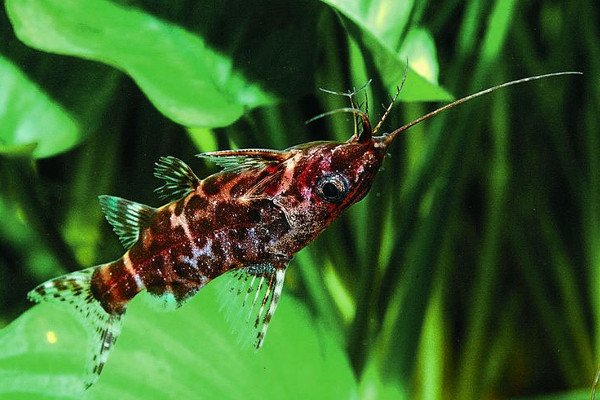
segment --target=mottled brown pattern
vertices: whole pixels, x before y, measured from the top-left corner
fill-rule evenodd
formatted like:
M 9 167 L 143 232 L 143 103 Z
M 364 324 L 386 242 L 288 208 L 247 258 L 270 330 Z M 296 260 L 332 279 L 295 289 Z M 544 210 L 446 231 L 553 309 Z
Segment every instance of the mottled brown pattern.
M 202 182 L 201 187 L 204 194 L 209 195 L 215 195 L 219 193 L 221 188 L 219 187 L 218 183 L 218 179 L 215 177 L 211 178 L 208 178 L 204 181 Z
M 167 261 L 163 255 L 158 254 L 148 258 L 146 261 L 144 270 L 142 271 L 144 284 L 149 292 L 155 294 L 157 290 L 162 290 L 167 284 L 165 277 L 165 273 Z M 140 267 L 135 267 L 138 272 Z
M 176 216 L 180 216 L 184 209 L 185 205 L 185 203 L 180 201 L 181 202 L 177 202 L 176 205 L 174 209 L 174 213 Z M 207 201 L 206 200 L 202 198 L 202 199 L 207 205 Z M 200 206 L 199 206 L 197 207 L 202 207 Z
M 128 272 L 124 266 L 122 259 L 113 263 L 103 266 L 95 271 L 91 279 L 91 291 L 95 298 L 99 300 L 103 308 L 110 314 L 116 313 L 119 314 L 123 312 L 127 304 L 140 290 L 137 286 L 134 277 Z
M 246 176 L 240 175 L 234 183 L 230 184 L 229 195 L 233 198 L 242 196 L 249 187 L 249 185 L 255 182 L 256 180 L 261 178 L 262 176 L 255 177 L 253 176 Z
M 185 204 L 185 208 L 193 212 L 197 211 L 201 211 L 207 208 L 209 204 L 209 202 L 205 197 L 200 194 L 194 194 L 191 196 L 189 196 L 187 201 L 177 201 L 177 207 L 181 206 L 182 208 Z

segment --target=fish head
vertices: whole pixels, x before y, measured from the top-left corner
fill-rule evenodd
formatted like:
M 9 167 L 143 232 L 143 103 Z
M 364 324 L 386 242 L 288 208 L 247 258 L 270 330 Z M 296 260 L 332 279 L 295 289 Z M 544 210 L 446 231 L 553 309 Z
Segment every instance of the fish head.
M 300 230 L 308 237 L 314 237 L 329 225 L 340 213 L 366 196 L 385 157 L 387 145 L 383 140 L 360 141 L 355 137 L 346 142 L 313 142 L 287 149 L 294 155 L 287 160 L 280 179 L 280 190 L 274 198 L 274 202 L 283 209 L 291 226 Z

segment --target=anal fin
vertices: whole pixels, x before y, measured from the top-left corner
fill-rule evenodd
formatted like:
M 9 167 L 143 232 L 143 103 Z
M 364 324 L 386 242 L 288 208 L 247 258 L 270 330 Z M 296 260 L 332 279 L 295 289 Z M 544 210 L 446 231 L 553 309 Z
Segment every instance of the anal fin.
M 252 265 L 234 270 L 229 273 L 229 284 L 222 294 L 222 309 L 227 307 L 226 318 L 231 325 L 234 332 L 238 334 L 243 346 L 250 344 L 257 349 L 262 346 L 270 322 L 279 302 L 285 277 L 286 267 L 277 267 L 268 263 Z

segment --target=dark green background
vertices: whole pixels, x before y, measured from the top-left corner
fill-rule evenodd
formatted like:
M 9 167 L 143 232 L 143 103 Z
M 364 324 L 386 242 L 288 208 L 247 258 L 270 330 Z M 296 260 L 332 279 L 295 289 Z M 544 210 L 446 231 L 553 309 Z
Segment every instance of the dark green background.
M 353 132 L 351 116 L 340 114 L 305 126 L 304 121 L 322 112 L 347 105 L 347 99 L 318 92 L 319 87 L 342 91 L 373 81 L 367 90 L 371 117 L 376 122 L 404 72 L 406 58 L 412 66 L 399 100 L 382 129 L 389 131 L 433 109 L 431 102 L 457 97 L 509 80 L 556 71 L 582 71 L 584 75 L 555 78 L 506 89 L 466 104 L 414 128 L 397 140 L 368 197 L 350 210 L 291 262 L 284 290 L 284 302 L 273 320 L 265 345 L 258 354 L 238 349 L 218 311 L 216 290 L 209 287 L 176 313 L 158 314 L 137 301 L 132 304 L 121 338 L 100 380 L 89 392 L 90 398 L 250 397 L 349 398 L 466 399 L 497 398 L 581 399 L 587 397 L 600 355 L 600 136 L 600 32 L 598 7 L 590 1 L 401 1 L 383 0 L 227 1 L 7 0 L 0 14 L 0 324 L 9 326 L 0 333 L 0 395 L 7 398 L 80 398 L 77 383 L 84 364 L 85 334 L 59 307 L 41 306 L 28 310 L 27 291 L 47 278 L 119 257 L 122 249 L 99 211 L 96 196 L 108 193 L 158 207 L 152 164 L 160 155 L 173 155 L 188 162 L 200 177 L 216 170 L 192 156 L 201 151 L 239 147 L 283 148 L 311 140 L 346 140 Z M 53 326 L 67 339 L 49 347 L 42 334 Z M 418 76 L 419 65 L 428 65 L 439 85 Z

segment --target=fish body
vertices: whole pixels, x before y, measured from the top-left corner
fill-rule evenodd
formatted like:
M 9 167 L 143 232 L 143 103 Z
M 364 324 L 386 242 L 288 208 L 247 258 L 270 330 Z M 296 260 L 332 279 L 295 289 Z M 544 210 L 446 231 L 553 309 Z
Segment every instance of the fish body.
M 131 299 L 142 290 L 171 303 L 177 307 L 211 280 L 231 270 L 253 265 L 271 265 L 277 269 L 285 269 L 292 256 L 320 234 L 341 211 L 364 196 L 369 187 L 359 185 L 368 167 L 374 175 L 383 159 L 383 154 L 367 146 L 344 143 L 321 143 L 274 153 L 279 159 L 276 163 L 270 160 L 262 167 L 251 166 L 249 171 L 224 171 L 197 182 L 194 189 L 184 197 L 155 210 L 148 210 L 152 215 L 140 231 L 138 240 L 120 259 L 96 269 L 91 278 L 91 292 L 108 313 L 122 313 Z M 337 179 L 344 185 L 343 190 L 356 189 L 338 201 L 326 201 L 318 190 L 319 184 L 328 186 L 324 179 Z M 111 211 L 144 206 L 109 196 L 101 196 L 102 207 L 109 216 Z M 182 161 L 169 157 L 161 161 L 183 165 Z M 207 157 L 223 157 L 234 152 L 213 153 Z M 349 158 L 355 160 L 361 167 L 346 162 Z M 264 156 L 267 150 L 250 150 Z
M 56 300 L 71 303 L 89 328 L 94 341 L 90 358 L 86 384 L 88 388 L 97 379 L 120 332 L 123 316 L 131 299 L 144 290 L 154 297 L 162 309 L 176 309 L 214 278 L 232 271 L 232 294 L 247 297 L 241 305 L 248 307 L 254 329 L 251 339 L 257 348 L 261 346 L 281 293 L 286 268 L 293 255 L 315 238 L 346 208 L 365 196 L 373 179 L 365 180 L 365 176 L 374 176 L 382 163 L 385 152 L 382 140 L 360 143 L 354 140 L 346 142 L 318 142 L 305 144 L 282 151 L 258 149 L 206 153 L 201 156 L 214 161 L 225 169 L 200 181 L 187 165 L 175 157 L 162 157 L 157 164 L 155 175 L 165 180 L 165 184 L 157 190 L 162 197 L 181 197 L 159 208 L 155 208 L 112 196 L 100 196 L 101 208 L 127 250 L 122 257 L 112 262 L 62 276 L 43 283 L 28 294 L 32 301 Z
M 241 299 L 231 307 L 245 310 L 245 318 L 239 313 L 233 318 L 234 322 L 249 322 L 253 345 L 258 348 L 262 345 L 269 324 L 280 298 L 287 266 L 293 255 L 311 242 L 344 210 L 361 199 L 367 194 L 393 140 L 404 130 L 451 107 L 499 88 L 524 82 L 569 73 L 558 73 L 512 81 L 461 99 L 434 111 L 388 134 L 374 136 L 390 109 L 391 105 L 373 130 L 367 115 L 354 107 L 338 110 L 353 113 L 357 122 L 354 135 L 346 142 L 311 142 L 283 150 L 248 149 L 212 152 L 200 155 L 222 166 L 222 171 L 201 181 L 184 162 L 174 157 L 163 157 L 156 164 L 155 176 L 166 182 L 156 190 L 160 196 L 173 200 L 159 209 L 111 196 L 100 196 L 101 207 L 127 251 L 118 260 L 65 275 L 40 284 L 27 295 L 34 301 L 61 301 L 71 304 L 88 329 L 92 340 L 85 384 L 87 388 L 96 381 L 121 330 L 123 316 L 131 299 L 145 289 L 165 309 L 176 309 L 213 279 L 224 274 L 230 275 L 230 289 L 226 296 Z

